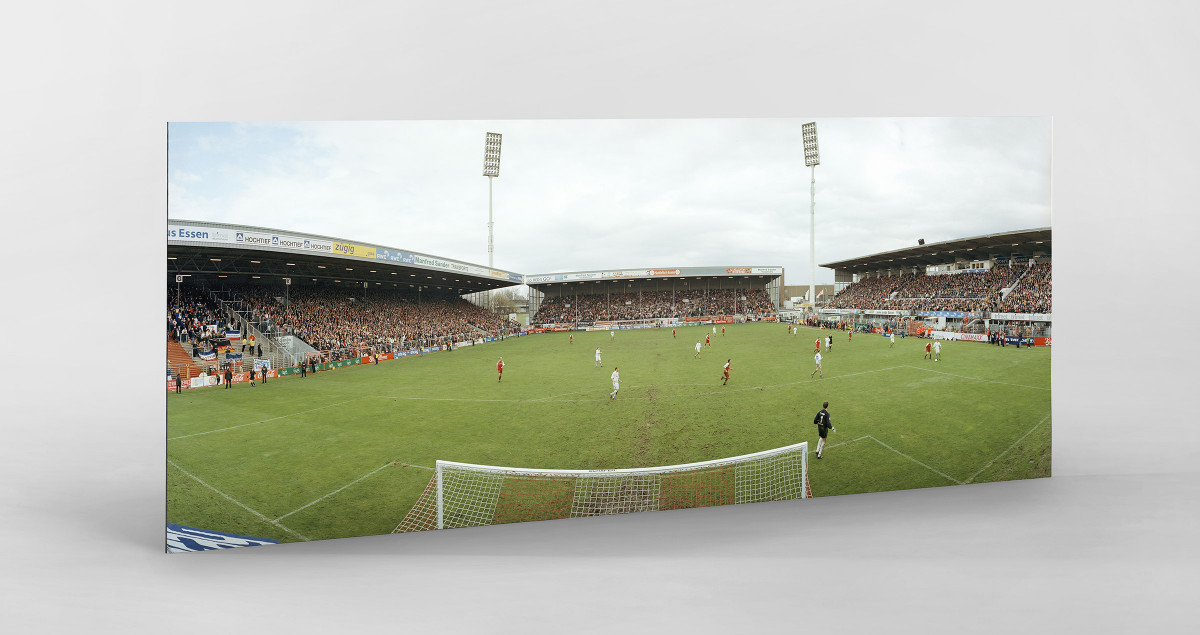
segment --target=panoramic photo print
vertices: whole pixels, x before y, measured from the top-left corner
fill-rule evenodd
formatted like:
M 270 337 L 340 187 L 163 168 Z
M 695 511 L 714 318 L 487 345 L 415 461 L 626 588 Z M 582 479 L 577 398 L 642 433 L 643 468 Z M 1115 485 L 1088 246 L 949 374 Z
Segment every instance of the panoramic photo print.
M 166 283 L 166 550 L 180 552 L 530 521 L 773 501 L 804 506 L 813 497 L 1048 477 L 1051 473 L 1051 356 L 1052 344 L 1051 119 L 1047 117 L 965 117 L 961 118 L 861 118 L 309 122 L 170 122 L 166 127 L 168 196 Z

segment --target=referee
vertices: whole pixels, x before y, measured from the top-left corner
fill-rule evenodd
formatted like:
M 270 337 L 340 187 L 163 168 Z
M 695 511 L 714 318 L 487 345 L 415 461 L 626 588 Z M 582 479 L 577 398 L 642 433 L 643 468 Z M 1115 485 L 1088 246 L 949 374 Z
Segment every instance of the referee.
M 821 459 L 823 450 L 828 432 L 836 429 L 832 427 L 830 416 L 828 410 L 829 402 L 825 401 L 821 410 L 816 414 L 813 422 L 818 428 L 819 439 L 817 444 L 816 455 L 816 459 Z

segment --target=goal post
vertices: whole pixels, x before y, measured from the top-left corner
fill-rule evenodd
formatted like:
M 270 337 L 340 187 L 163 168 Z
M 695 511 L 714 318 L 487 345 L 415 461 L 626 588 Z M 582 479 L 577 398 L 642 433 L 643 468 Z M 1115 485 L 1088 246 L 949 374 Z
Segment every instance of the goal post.
M 621 469 L 571 470 L 501 467 L 438 460 L 435 473 L 420 498 L 393 533 L 543 520 L 806 498 L 812 497 L 808 474 L 808 445 L 804 442 L 783 447 L 739 456 L 671 466 Z

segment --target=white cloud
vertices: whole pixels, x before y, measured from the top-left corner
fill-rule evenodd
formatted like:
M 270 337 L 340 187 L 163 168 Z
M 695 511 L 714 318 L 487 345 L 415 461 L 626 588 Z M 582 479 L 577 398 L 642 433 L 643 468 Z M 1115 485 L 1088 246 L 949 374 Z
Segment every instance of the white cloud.
M 233 222 L 330 235 L 480 263 L 487 262 L 488 180 L 481 175 L 484 132 L 504 133 L 500 178 L 493 180 L 496 266 L 525 273 L 642 266 L 781 265 L 789 270 L 789 284 L 808 280 L 810 169 L 804 168 L 799 129 L 804 120 L 740 120 L 328 122 L 212 126 L 190 139 L 185 124 L 173 124 L 169 200 L 171 217 Z M 932 241 L 1050 225 L 1050 121 L 1045 118 L 974 118 L 966 119 L 818 119 L 822 163 L 816 170 L 817 262 L 825 262 L 913 245 L 918 237 Z M 832 282 L 832 272 L 818 271 L 818 283 Z

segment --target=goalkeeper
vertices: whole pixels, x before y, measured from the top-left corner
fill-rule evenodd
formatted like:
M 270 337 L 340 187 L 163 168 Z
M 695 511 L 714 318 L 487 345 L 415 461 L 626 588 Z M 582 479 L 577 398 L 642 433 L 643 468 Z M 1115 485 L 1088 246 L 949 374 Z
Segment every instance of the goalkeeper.
M 828 411 L 829 402 L 825 401 L 821 410 L 816 415 L 813 422 L 818 428 L 819 439 L 817 444 L 816 455 L 816 459 L 821 459 L 823 450 L 828 432 L 832 430 L 837 431 L 832 426 L 829 412 Z

